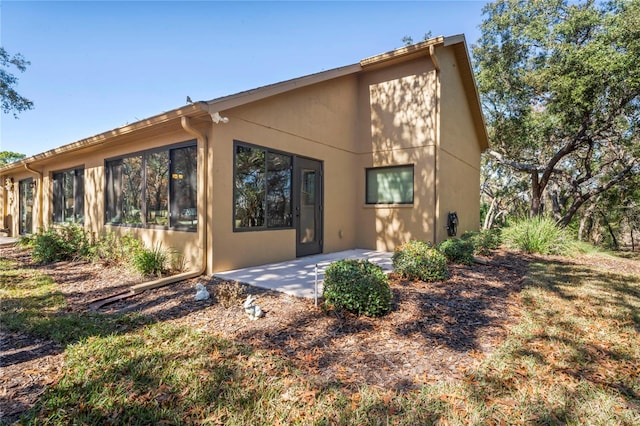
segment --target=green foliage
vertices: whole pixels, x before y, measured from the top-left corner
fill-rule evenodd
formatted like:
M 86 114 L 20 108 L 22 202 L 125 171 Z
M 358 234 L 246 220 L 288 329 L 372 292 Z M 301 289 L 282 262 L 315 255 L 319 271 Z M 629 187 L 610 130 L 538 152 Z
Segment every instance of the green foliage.
M 17 112 L 19 112 L 33 108 L 33 102 L 19 95 L 14 88 L 18 81 L 17 77 L 9 71 L 9 67 L 15 67 L 18 71 L 23 72 L 30 63 L 20 54 L 16 54 L 12 55 L 0 46 L 0 104 L 3 113 L 7 114 L 13 112 L 14 117 L 17 117 Z
M 0 166 L 12 163 L 20 160 L 26 157 L 26 155 L 24 154 L 14 152 L 10 151 L 0 151 Z
M 34 235 L 26 234 L 25 235 L 21 235 L 18 239 L 16 244 L 21 247 L 32 248 L 34 243 L 35 238 Z
M 490 229 L 477 232 L 466 232 L 461 238 L 472 242 L 474 249 L 474 253 L 485 256 L 489 256 L 492 250 L 498 249 L 502 243 L 501 229 Z
M 240 305 L 242 301 L 246 296 L 246 291 L 245 287 L 236 281 L 232 282 L 228 281 L 223 281 L 225 282 L 218 283 L 213 286 L 213 291 L 215 299 L 224 307 L 227 308 Z
M 134 257 L 135 253 L 144 247 L 142 242 L 129 233 L 119 236 L 112 231 L 101 236 L 95 241 L 91 250 L 91 259 L 106 265 L 113 265 L 127 263 L 131 261 Z
M 69 260 L 87 257 L 91 251 L 91 245 L 87 233 L 82 226 L 75 224 L 71 224 L 62 227 L 50 228 L 33 236 L 30 244 L 32 247 L 32 256 L 35 261 L 41 263 L 49 263 L 62 260 Z
M 507 182 L 525 182 L 528 188 L 531 214 L 542 214 L 542 200 L 546 193 L 552 198 L 554 214 L 559 218 L 562 226 L 566 226 L 587 201 L 615 187 L 629 177 L 640 173 L 640 143 L 638 129 L 640 78 L 640 2 L 620 0 L 603 2 L 587 1 L 529 1 L 497 0 L 486 5 L 483 10 L 482 34 L 473 51 L 479 90 L 484 109 L 492 150 L 487 152 L 514 177 Z
M 392 295 L 387 276 L 380 267 L 366 260 L 345 259 L 333 263 L 325 270 L 324 291 L 325 303 L 338 309 L 344 309 L 348 311 L 372 317 L 382 316 L 391 309 Z
M 424 281 L 433 281 L 444 280 L 448 278 L 447 258 L 428 243 L 421 241 L 412 240 L 396 248 L 392 256 L 393 267 L 396 273 L 405 278 L 412 279 L 418 279 Z
M 168 254 L 160 244 L 159 244 L 151 248 L 146 248 L 144 247 L 135 251 L 132 263 L 136 271 L 146 276 L 151 275 L 162 276 L 167 270 L 166 266 L 168 258 Z
M 574 241 L 567 230 L 559 228 L 554 221 L 548 218 L 540 217 L 517 221 L 513 223 L 503 230 L 503 238 L 508 247 L 520 250 L 527 253 L 552 254 L 564 255 L 565 254 L 570 254 L 574 246 Z
M 438 250 L 446 257 L 449 262 L 468 265 L 473 264 L 474 245 L 471 240 L 458 238 L 450 238 L 445 240 L 438 245 Z

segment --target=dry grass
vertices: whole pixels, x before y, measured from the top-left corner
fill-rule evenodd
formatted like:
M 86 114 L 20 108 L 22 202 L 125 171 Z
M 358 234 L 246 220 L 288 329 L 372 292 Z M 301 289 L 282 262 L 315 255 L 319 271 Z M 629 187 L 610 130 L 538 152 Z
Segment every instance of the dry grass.
M 343 424 L 373 425 L 388 424 L 640 424 L 640 277 L 632 267 L 629 273 L 611 272 L 616 268 L 598 269 L 596 258 L 586 262 L 555 258 L 532 263 L 521 295 L 521 320 L 511 329 L 504 343 L 476 368 L 465 373 L 460 380 L 427 384 L 416 390 L 396 390 L 324 380 L 307 374 L 277 352 L 224 338 L 209 331 L 163 322 L 148 325 L 116 320 L 113 333 L 82 334 L 81 338 L 66 347 L 64 368 L 60 379 L 52 384 L 22 421 L 27 424 Z M 55 291 L 47 280 L 38 280 L 35 271 L 5 266 L 1 269 L 4 297 L 13 300 L 1 310 L 6 320 L 21 313 L 18 303 L 38 304 L 47 312 L 48 330 L 56 330 L 58 319 L 66 319 L 59 299 L 45 296 Z M 9 277 L 14 288 L 21 278 L 32 284 L 21 286 L 17 302 L 5 280 Z M 95 317 L 86 317 L 87 325 L 94 325 Z M 82 324 L 83 314 L 75 317 Z

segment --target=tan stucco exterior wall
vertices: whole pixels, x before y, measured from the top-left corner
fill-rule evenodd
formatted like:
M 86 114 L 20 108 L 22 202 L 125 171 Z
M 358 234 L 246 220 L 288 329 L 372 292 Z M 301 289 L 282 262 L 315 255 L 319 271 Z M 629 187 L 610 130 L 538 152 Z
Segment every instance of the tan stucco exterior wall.
M 212 268 L 213 272 L 278 261 L 296 258 L 295 229 L 233 232 L 233 146 L 235 140 L 322 161 L 324 176 L 324 252 L 331 252 L 354 248 L 356 239 L 355 194 L 356 189 L 353 184 L 355 163 L 357 82 L 353 75 L 327 83 L 319 84 L 220 113 L 229 119 L 229 123 L 216 125 L 213 130 L 213 165 L 212 176 L 215 183 L 212 189 L 213 215 L 211 234 L 213 239 Z
M 433 240 L 434 192 L 434 160 L 437 119 L 436 74 L 432 63 L 426 56 L 409 62 L 364 74 L 360 81 L 359 91 L 360 113 L 358 166 L 355 172 L 357 194 L 356 205 L 358 220 L 357 247 L 383 250 L 391 250 L 410 239 Z M 365 205 L 365 168 L 371 167 L 403 165 L 414 164 L 414 201 L 412 205 Z
M 197 246 L 198 233 L 158 229 L 150 229 L 105 225 L 104 211 L 105 159 L 121 156 L 182 142 L 194 139 L 184 131 L 174 130 L 167 132 L 162 132 L 133 140 L 115 140 L 99 149 L 87 149 L 61 156 L 33 167 L 43 174 L 43 206 L 38 203 L 36 192 L 34 190 L 33 232 L 38 232 L 38 219 L 39 209 L 42 208 L 44 229 L 52 226 L 52 176 L 54 172 L 83 167 L 85 175 L 84 199 L 85 211 L 85 230 L 98 235 L 112 231 L 118 234 L 131 233 L 151 247 L 159 244 L 163 247 L 181 253 L 190 268 L 199 265 L 202 257 Z M 11 218 L 11 235 L 19 235 L 19 206 L 18 181 L 32 177 L 35 181 L 39 179 L 36 174 L 25 172 L 14 175 L 13 201 L 7 211 Z
M 204 167 L 206 157 L 207 205 L 199 199 L 198 207 L 206 221 L 206 251 L 196 232 L 104 225 L 105 160 L 191 140 L 195 137 L 181 127 L 179 118 L 133 132 L 108 138 L 103 143 L 39 161 L 36 169 L 43 172 L 43 216 L 45 225 L 49 225 L 52 209 L 52 172 L 83 166 L 85 171 L 85 228 L 97 234 L 110 231 L 120 234 L 131 232 L 150 246 L 159 244 L 183 253 L 189 267 L 195 269 L 205 256 L 207 273 L 294 259 L 296 255 L 296 230 L 291 229 L 233 232 L 234 140 L 321 161 L 324 173 L 323 252 L 332 252 L 354 248 L 392 250 L 403 242 L 414 239 L 438 242 L 446 238 L 446 214 L 456 210 L 460 220 L 459 233 L 479 228 L 480 149 L 469 102 L 458 69 L 452 49 L 438 47 L 436 52 L 441 69 L 438 73 L 427 52 L 413 59 L 380 64 L 318 83 L 288 90 L 283 93 L 218 112 L 229 122 L 212 123 L 205 110 L 199 111 L 192 123 L 206 138 L 198 141 L 198 168 Z M 365 205 L 366 167 L 414 165 L 414 202 L 409 205 Z M 10 215 L 13 235 L 18 233 L 18 181 L 34 175 L 24 170 L 14 173 L 13 203 L 9 202 L 3 189 L 0 201 L 2 216 Z M 40 207 L 35 205 L 34 224 Z
M 446 221 L 448 212 L 457 212 L 459 222 L 457 236 L 461 235 L 466 231 L 474 231 L 479 229 L 480 201 L 480 150 L 479 137 L 476 133 L 469 103 L 476 101 L 465 92 L 460 75 L 457 69 L 460 65 L 451 50 L 441 48 L 436 50 L 440 65 L 441 97 L 440 147 L 438 155 L 438 176 L 439 182 L 437 194 L 438 200 L 437 242 L 447 239 Z

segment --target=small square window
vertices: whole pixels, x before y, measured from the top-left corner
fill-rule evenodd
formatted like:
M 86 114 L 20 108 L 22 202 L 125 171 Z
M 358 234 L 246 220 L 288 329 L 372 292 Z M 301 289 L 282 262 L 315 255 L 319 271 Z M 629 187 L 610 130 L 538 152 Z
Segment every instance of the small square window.
M 412 204 L 414 195 L 414 165 L 404 165 L 402 166 L 395 166 L 371 168 L 366 169 L 366 204 Z

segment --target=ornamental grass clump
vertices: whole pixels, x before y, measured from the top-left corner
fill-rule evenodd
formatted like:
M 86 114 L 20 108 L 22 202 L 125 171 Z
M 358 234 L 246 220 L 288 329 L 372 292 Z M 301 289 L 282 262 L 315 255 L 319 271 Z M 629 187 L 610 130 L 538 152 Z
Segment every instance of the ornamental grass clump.
M 324 290 L 325 305 L 339 310 L 343 309 L 357 314 L 373 317 L 382 316 L 391 310 L 392 294 L 387 276 L 380 267 L 366 260 L 345 259 L 331 263 L 325 272 Z
M 434 248 L 427 242 L 413 240 L 403 244 L 395 249 L 392 257 L 392 261 L 395 272 L 403 278 L 412 280 L 433 281 L 445 280 L 448 276 L 447 259 L 444 255 Z
M 132 263 L 136 271 L 145 276 L 150 276 L 154 275 L 160 277 L 167 271 L 166 264 L 167 264 L 168 256 L 166 250 L 159 244 L 151 248 L 142 248 L 136 251 L 133 257 Z
M 516 249 L 526 253 L 536 253 L 546 255 L 566 255 L 571 253 L 575 247 L 575 243 L 568 231 L 557 226 L 555 222 L 551 219 L 542 217 L 537 217 L 515 222 L 503 230 L 503 238 L 506 244 L 509 248 Z

